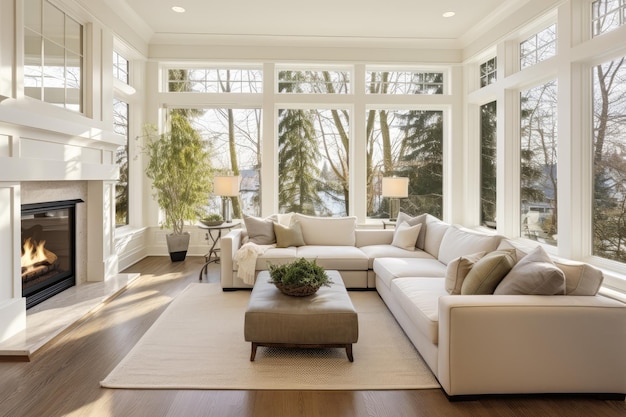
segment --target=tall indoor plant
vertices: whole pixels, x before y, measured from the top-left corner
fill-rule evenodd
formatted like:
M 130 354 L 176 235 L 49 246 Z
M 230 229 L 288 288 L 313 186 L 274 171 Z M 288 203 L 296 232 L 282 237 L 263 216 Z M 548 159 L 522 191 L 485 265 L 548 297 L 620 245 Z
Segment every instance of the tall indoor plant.
M 166 235 L 168 249 L 172 261 L 180 261 L 185 259 L 189 244 L 189 233 L 184 231 L 184 225 L 186 221 L 196 220 L 203 211 L 208 200 L 211 186 L 212 169 L 209 158 L 209 154 L 199 134 L 191 125 L 184 112 L 172 111 L 170 119 L 170 129 L 167 133 L 158 134 L 153 126 L 146 127 L 146 137 L 145 149 L 148 159 L 146 174 L 148 178 L 152 180 L 152 185 L 157 201 L 165 216 L 162 226 L 172 230 L 171 234 Z

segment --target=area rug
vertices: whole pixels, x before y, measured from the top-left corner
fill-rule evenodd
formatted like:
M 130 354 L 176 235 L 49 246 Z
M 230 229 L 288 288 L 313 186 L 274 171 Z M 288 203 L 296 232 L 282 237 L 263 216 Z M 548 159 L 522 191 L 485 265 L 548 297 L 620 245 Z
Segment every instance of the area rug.
M 369 390 L 438 388 L 439 384 L 429 369 L 393 318 L 375 291 L 354 291 L 349 294 L 358 313 L 359 327 L 359 341 L 353 345 L 354 362 L 349 362 L 344 349 L 287 349 L 258 347 L 255 362 L 250 361 L 250 343 L 244 342 L 243 331 L 244 312 L 250 295 L 249 291 L 223 292 L 218 284 L 192 283 L 174 300 L 116 368 L 101 383 L 101 387 L 136 389 L 222 389 L 245 390 Z

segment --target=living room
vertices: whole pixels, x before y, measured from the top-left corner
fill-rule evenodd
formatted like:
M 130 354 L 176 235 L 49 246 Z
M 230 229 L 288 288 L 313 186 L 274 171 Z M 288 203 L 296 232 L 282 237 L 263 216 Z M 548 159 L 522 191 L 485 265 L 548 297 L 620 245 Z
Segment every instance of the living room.
M 267 216 L 284 208 L 278 197 L 281 181 L 276 138 L 280 110 L 302 109 L 347 111 L 349 176 L 343 204 L 364 229 L 383 226 L 369 206 L 372 194 L 367 176 L 367 136 L 367 113 L 380 110 L 437 112 L 441 119 L 441 179 L 438 184 L 440 199 L 432 205 L 439 218 L 471 228 L 494 228 L 506 237 L 535 240 L 526 232 L 524 220 L 525 203 L 519 193 L 525 182 L 520 168 L 524 160 L 520 125 L 524 126 L 526 104 L 540 92 L 553 111 L 551 146 L 558 149 L 551 163 L 559 182 L 542 202 L 553 207 L 558 200 L 558 224 L 541 237 L 547 252 L 556 257 L 588 262 L 605 272 L 602 294 L 625 300 L 626 274 L 619 234 L 604 246 L 597 244 L 599 206 L 594 204 L 594 148 L 597 144 L 598 102 L 603 97 L 594 84 L 600 69 L 613 70 L 625 56 L 624 3 L 577 1 L 483 1 L 478 5 L 455 2 L 450 5 L 395 5 L 393 20 L 360 11 L 362 4 L 326 5 L 319 10 L 300 23 L 281 26 L 259 19 L 259 4 L 247 5 L 239 27 L 229 17 L 237 12 L 226 7 L 202 13 L 199 4 L 184 4 L 186 13 L 175 13 L 167 3 L 114 1 L 2 1 L 2 49 L 0 53 L 0 188 L 2 193 L 0 271 L 0 314 L 3 324 L 0 340 L 6 340 L 24 329 L 26 314 L 18 267 L 21 205 L 59 200 L 83 200 L 77 205 L 76 284 L 117 279 L 129 268 L 149 256 L 166 256 L 165 230 L 159 228 L 162 218 L 143 170 L 146 162 L 140 144 L 145 123 L 163 127 L 171 109 L 255 109 L 260 128 L 247 134 L 261 136 L 257 175 L 262 179 L 251 215 Z M 76 59 L 81 62 L 79 93 L 68 83 L 60 100 L 52 85 L 33 82 L 32 66 L 40 65 L 42 78 L 57 76 L 44 71 L 48 63 L 33 62 L 29 54 L 35 5 L 45 13 L 60 12 L 68 28 L 78 26 L 82 37 Z M 171 69 L 196 70 L 230 69 L 242 73 L 260 73 L 254 92 L 214 93 L 207 81 L 204 92 L 186 94 L 167 89 Z M 442 74 L 441 93 L 381 95 L 368 92 L 368 77 L 385 72 L 397 74 Z M 282 74 L 293 71 L 330 72 L 349 80 L 347 93 L 282 95 L 278 90 Z M 484 125 L 480 115 L 489 110 L 495 117 L 496 144 L 491 212 L 484 206 L 484 161 L 481 156 Z M 115 210 L 121 169 L 117 150 L 126 147 L 128 205 L 123 217 Z M 202 230 L 190 224 L 190 257 L 201 257 L 208 250 Z M 611 144 L 618 150 L 621 124 L 614 116 Z M 113 103 L 125 102 L 126 124 L 121 126 Z M 71 72 L 73 51 L 69 36 L 65 49 L 66 71 Z M 611 101 L 611 115 L 623 114 L 622 99 Z M 352 13 L 360 17 L 347 26 L 339 23 Z M 520 43 L 533 48 L 520 58 Z M 115 68 L 127 68 L 125 76 L 113 76 Z M 555 213 L 542 207 L 541 219 Z M 610 98 L 625 94 L 618 87 Z M 221 169 L 232 168 L 231 161 L 223 162 Z M 615 70 L 616 81 L 625 74 Z M 455 10 L 456 16 L 441 16 Z

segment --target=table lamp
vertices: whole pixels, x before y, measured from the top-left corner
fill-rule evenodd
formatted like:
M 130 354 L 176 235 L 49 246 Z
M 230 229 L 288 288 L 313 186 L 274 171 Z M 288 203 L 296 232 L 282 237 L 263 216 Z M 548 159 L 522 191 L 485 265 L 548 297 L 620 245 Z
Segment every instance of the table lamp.
M 225 222 L 229 223 L 232 221 L 230 205 L 231 201 L 231 197 L 235 197 L 239 195 L 239 176 L 229 176 L 226 175 L 222 176 L 214 176 L 214 194 L 222 197 L 222 216 Z
M 395 221 L 399 212 L 400 204 L 400 198 L 404 198 L 408 197 L 408 189 L 409 179 L 406 177 L 397 177 L 395 176 L 391 177 L 382 177 L 382 197 L 389 197 L 389 208 L 390 221 Z

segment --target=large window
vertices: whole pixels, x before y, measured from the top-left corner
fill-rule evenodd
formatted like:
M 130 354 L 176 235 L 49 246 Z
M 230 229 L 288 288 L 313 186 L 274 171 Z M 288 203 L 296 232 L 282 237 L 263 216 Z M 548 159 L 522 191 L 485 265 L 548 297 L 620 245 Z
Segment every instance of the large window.
M 294 108 L 290 109 L 280 109 L 278 113 L 278 138 L 279 212 L 294 212 L 322 216 L 346 216 L 349 212 L 349 112 L 343 109 L 313 109 Z
M 25 0 L 24 37 L 24 95 L 78 112 L 82 111 L 83 95 L 82 89 L 83 63 L 83 26 L 46 0 Z
M 201 135 L 205 141 L 211 156 L 211 164 L 217 173 L 239 175 L 241 179 L 239 198 L 231 198 L 234 218 L 242 218 L 242 213 L 256 216 L 260 216 L 261 198 L 261 163 L 261 109 L 225 108 L 206 108 L 202 109 L 187 110 L 185 114 L 190 118 L 192 125 Z M 216 195 L 209 202 L 208 211 L 220 213 L 221 201 Z
M 592 3 L 592 34 L 595 36 L 611 31 L 622 25 L 626 22 L 626 0 L 597 0 Z
M 626 263 L 626 117 L 626 66 L 625 57 L 595 67 L 593 71 L 594 146 L 593 159 L 594 172 L 593 251 L 594 255 Z
M 442 176 L 443 116 L 441 111 L 402 110 L 371 109 L 367 115 L 367 184 L 368 188 L 367 201 L 367 217 L 386 218 L 390 217 L 388 200 L 382 197 L 382 178 L 392 176 L 409 177 L 409 189 L 408 198 L 401 199 L 400 206 L 402 211 L 412 215 L 428 212 L 438 217 L 442 215 Z
M 555 80 L 542 85 L 521 92 L 521 147 L 520 151 L 521 159 L 521 171 L 520 175 L 521 187 L 521 236 L 556 246 L 557 240 L 557 116 L 556 112 L 557 102 L 557 84 Z
M 531 36 L 520 44 L 520 65 L 522 69 L 529 67 L 556 55 L 557 42 L 557 35 L 556 24 L 554 24 Z
M 496 149 L 497 105 L 496 101 L 480 106 L 481 167 L 480 168 L 481 177 L 480 220 L 481 225 L 496 229 L 496 210 L 497 160 Z
M 119 179 L 115 187 L 116 201 L 115 206 L 116 226 L 119 227 L 129 224 L 128 212 L 129 214 L 129 160 L 128 156 L 129 122 L 129 108 L 128 104 L 120 100 L 114 99 L 113 105 L 114 127 L 114 132 L 126 137 L 126 144 L 119 147 L 116 151 L 116 163 L 119 168 Z

